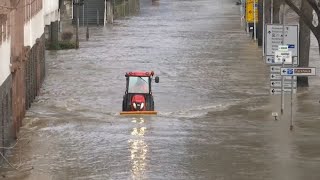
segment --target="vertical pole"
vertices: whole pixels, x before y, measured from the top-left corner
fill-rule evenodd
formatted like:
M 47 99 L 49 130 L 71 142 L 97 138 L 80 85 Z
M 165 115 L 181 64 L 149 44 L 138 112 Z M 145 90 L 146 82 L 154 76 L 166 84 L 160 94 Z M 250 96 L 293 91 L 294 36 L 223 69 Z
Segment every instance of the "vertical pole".
M 273 0 L 271 0 L 271 24 L 273 24 Z
M 290 126 L 290 130 L 293 130 L 293 88 L 294 76 L 292 76 L 291 81 L 291 113 Z M 294 67 L 294 62 L 292 58 L 292 67 Z
M 254 7 L 254 33 L 253 31 L 254 35 L 254 41 L 258 40 L 257 39 L 256 34 L 257 36 L 256 26 L 257 28 L 256 22 L 257 18 L 256 20 L 256 12 L 257 14 L 256 9 L 256 4 L 257 6 L 256 1 L 257 0 L 254 0 L 253 7 L 254 5 L 253 9 Z
M 99 26 L 99 10 L 97 8 L 97 26 Z
M 104 2 L 104 28 L 106 24 L 106 15 L 107 17 L 106 12 L 107 4 L 106 0 Z
M 83 21 L 82 20 L 83 24 L 83 28 L 85 25 L 85 8 L 83 4 L 82 7 L 83 5 L 82 9 L 83 7 L 83 11 L 82 15 Z
M 76 49 L 80 48 L 79 47 L 79 7 L 78 0 L 76 0 L 77 15 L 76 16 Z
M 285 77 L 281 76 L 282 83 L 281 88 L 281 114 L 283 114 L 284 110 L 284 78 Z M 282 31 L 283 29 L 282 34 L 282 45 L 284 45 L 285 29 L 285 4 L 283 3 L 282 19 L 282 26 L 283 24 Z M 283 68 L 284 66 L 284 62 L 286 61 L 283 61 L 282 66 Z
M 265 0 L 263 0 L 263 6 L 262 4 L 263 8 L 263 32 L 262 37 L 263 35 L 262 40 L 262 46 L 263 46 L 262 48 L 263 52 L 262 50 L 263 54 L 263 58 L 265 55 L 265 43 L 264 45 L 265 41 L 265 38 L 264 40 L 265 36 Z
M 125 0 L 123 0 L 123 8 L 124 18 L 126 15 L 126 5 Z
M 86 27 L 87 25 L 86 32 L 86 39 L 88 42 L 89 38 L 89 33 L 88 20 L 88 0 L 86 0 Z
M 241 27 L 243 27 L 243 7 L 242 0 L 241 1 L 240 9 L 241 15 L 241 20 L 240 18 L 241 22 Z

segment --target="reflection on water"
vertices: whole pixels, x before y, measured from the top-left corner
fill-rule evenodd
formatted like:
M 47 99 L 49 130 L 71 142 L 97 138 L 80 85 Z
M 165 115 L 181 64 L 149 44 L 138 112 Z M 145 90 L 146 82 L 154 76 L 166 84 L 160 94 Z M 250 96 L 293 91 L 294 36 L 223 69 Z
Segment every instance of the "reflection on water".
M 133 118 L 132 122 L 136 124 L 138 126 L 133 128 L 131 133 L 132 137 L 129 141 L 130 152 L 131 154 L 131 162 L 132 168 L 131 170 L 133 179 L 141 179 L 143 176 L 146 170 L 146 158 L 148 150 L 148 146 L 144 140 L 144 136 L 146 132 L 147 128 L 143 126 L 145 121 L 143 118 Z

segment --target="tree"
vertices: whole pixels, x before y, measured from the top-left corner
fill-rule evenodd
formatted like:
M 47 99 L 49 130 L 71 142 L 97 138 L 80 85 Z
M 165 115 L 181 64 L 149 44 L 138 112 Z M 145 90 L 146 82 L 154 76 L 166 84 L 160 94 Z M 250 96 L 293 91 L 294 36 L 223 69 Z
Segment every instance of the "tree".
M 319 54 L 320 52 L 320 26 L 314 26 L 312 22 L 313 20 L 312 11 L 311 12 L 307 7 L 310 6 L 311 8 L 311 10 L 314 10 L 318 17 L 320 16 L 320 9 L 316 0 L 302 0 L 302 5 L 304 6 L 300 6 L 303 8 L 298 8 L 298 6 L 294 4 L 292 0 L 285 0 L 285 2 L 289 5 L 292 10 L 296 12 L 304 23 L 312 32 L 315 36 L 318 42 L 319 48 Z M 319 17 L 318 19 L 318 25 L 319 23 L 320 18 Z
M 278 24 L 280 23 L 280 8 L 284 1 L 282 0 L 273 0 L 273 23 Z
M 318 25 L 317 27 L 313 25 L 312 20 L 313 22 L 313 13 L 312 15 L 313 9 L 319 17 L 320 13 L 320 10 L 317 4 L 316 0 L 302 0 L 300 8 L 291 0 L 285 0 L 285 1 L 290 7 L 293 10 L 300 16 L 299 25 L 300 23 L 299 42 L 299 61 L 300 59 L 299 66 L 302 67 L 307 67 L 309 66 L 309 62 L 310 40 L 310 30 L 311 30 L 317 39 L 319 47 L 319 54 L 320 52 L 320 28 Z M 299 87 L 305 87 L 309 86 L 308 79 L 308 77 L 298 77 L 297 81 Z

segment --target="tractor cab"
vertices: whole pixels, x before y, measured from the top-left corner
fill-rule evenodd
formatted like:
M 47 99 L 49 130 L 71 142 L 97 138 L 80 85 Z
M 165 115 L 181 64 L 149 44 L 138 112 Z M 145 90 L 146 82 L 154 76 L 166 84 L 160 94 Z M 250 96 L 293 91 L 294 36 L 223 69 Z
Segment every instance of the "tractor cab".
M 152 93 L 152 84 L 153 80 L 157 83 L 159 83 L 159 78 L 157 75 L 154 79 L 154 72 L 152 71 L 150 72 L 129 72 L 125 74 L 126 80 L 126 88 L 124 96 L 123 95 L 122 112 L 119 114 L 156 114 L 158 113 L 154 111 L 154 101 Z

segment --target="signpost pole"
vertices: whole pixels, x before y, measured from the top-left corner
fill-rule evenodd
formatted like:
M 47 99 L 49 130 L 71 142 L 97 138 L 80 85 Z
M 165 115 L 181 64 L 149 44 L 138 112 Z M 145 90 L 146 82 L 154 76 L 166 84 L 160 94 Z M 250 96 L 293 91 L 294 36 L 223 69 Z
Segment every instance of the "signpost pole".
M 293 130 L 293 82 L 294 76 L 292 76 L 291 79 L 291 113 L 290 126 L 290 130 Z M 292 58 L 292 68 L 294 66 L 294 62 Z
M 271 0 L 271 24 L 273 24 L 273 0 Z
M 253 1 L 253 6 L 254 10 L 253 8 L 254 12 L 253 16 L 254 18 L 254 41 L 258 40 L 257 39 L 256 34 L 256 0 Z
M 281 114 L 283 114 L 284 110 L 284 86 L 283 88 L 284 82 L 284 77 L 281 77 L 282 82 L 281 89 Z M 283 6 L 282 21 L 283 26 L 282 37 L 282 45 L 284 45 L 285 29 L 285 5 L 283 2 Z M 282 67 L 284 67 L 284 65 L 285 61 L 282 62 Z
M 262 39 L 263 43 L 262 42 L 263 49 L 262 47 L 263 53 L 263 60 L 265 56 L 265 0 L 263 0 L 263 5 L 262 3 L 263 9 L 263 23 L 262 21 L 263 25 L 263 34 L 261 35 L 263 35 Z

